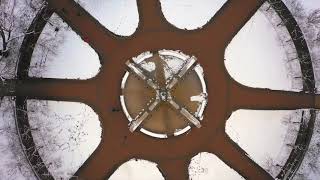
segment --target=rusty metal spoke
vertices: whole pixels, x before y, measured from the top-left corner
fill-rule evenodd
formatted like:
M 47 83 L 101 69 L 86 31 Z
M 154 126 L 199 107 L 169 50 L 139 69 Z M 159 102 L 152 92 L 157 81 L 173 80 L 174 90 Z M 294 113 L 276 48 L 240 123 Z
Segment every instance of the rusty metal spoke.
M 116 35 L 109 31 L 101 24 L 91 15 L 83 8 L 77 3 L 73 0 L 46 0 L 49 4 L 63 20 L 67 22 L 68 25 L 72 27 L 73 30 L 85 41 L 98 53 L 100 57 L 105 57 L 113 52 L 117 49 L 121 39 L 116 37 Z
M 246 152 L 242 149 L 234 142 L 224 133 L 220 133 L 215 139 L 216 141 L 211 145 L 210 150 L 213 153 L 229 166 L 239 173 L 242 176 L 246 179 L 255 180 L 257 179 L 262 180 L 271 180 L 273 179 L 271 175 L 269 174 L 262 168 L 251 159 L 248 156 Z
M 205 28 L 206 35 L 206 41 L 213 41 L 226 47 L 230 42 L 233 38 L 240 30 L 250 19 L 256 12 L 265 1 L 266 0 L 228 0 L 213 18 Z M 208 37 L 214 37 L 212 38 L 207 38 Z
M 245 178 L 262 180 L 273 179 L 270 175 L 251 159 L 236 143 L 232 141 L 224 131 L 225 115 L 230 115 L 226 110 L 234 111 L 238 109 L 285 109 L 320 108 L 320 96 L 312 94 L 281 91 L 246 87 L 234 82 L 229 83 L 228 75 L 223 68 L 223 58 L 225 49 L 234 37 L 256 12 L 266 0 L 228 0 L 211 21 L 204 28 L 191 32 L 184 32 L 176 30 L 166 20 L 162 12 L 160 0 L 137 0 L 140 21 L 137 32 L 130 38 L 121 38 L 108 30 L 74 0 L 46 0 L 48 4 L 48 12 L 42 12 L 45 16 L 38 16 L 32 24 L 38 21 L 39 25 L 33 25 L 29 28 L 41 32 L 46 22 L 40 19 L 48 19 L 55 12 L 98 53 L 101 61 L 116 59 L 107 62 L 98 76 L 91 80 L 73 80 L 28 78 L 28 71 L 31 57 L 38 35 L 28 35 L 22 48 L 17 77 L 21 80 L 6 80 L 0 83 L 0 96 L 17 96 L 17 115 L 25 119 L 18 122 L 18 128 L 28 125 L 27 112 L 21 113 L 18 108 L 23 106 L 26 110 L 25 99 L 32 99 L 83 102 L 92 106 L 99 115 L 102 129 L 101 142 L 97 149 L 79 169 L 72 179 L 108 179 L 121 164 L 134 156 L 139 155 L 150 158 L 155 161 L 166 179 L 189 179 L 188 168 L 190 161 L 190 156 L 204 150 L 216 154 L 219 158 Z M 192 102 L 200 98 L 191 98 L 201 92 L 194 84 L 192 77 L 196 59 L 192 56 L 168 82 L 166 74 L 170 68 L 166 61 L 158 54 L 144 60 L 155 63 L 155 70 L 150 72 L 141 64 L 131 61 L 127 61 L 128 71 L 124 77 L 129 80 L 121 82 L 121 89 L 116 86 L 120 84 L 123 65 L 123 60 L 136 55 L 140 52 L 150 51 L 154 52 L 160 49 L 180 49 L 197 56 L 206 71 L 210 96 L 203 92 L 203 99 L 198 101 L 206 101 L 210 97 L 209 111 L 201 111 L 206 113 L 205 119 L 202 123 L 199 113 L 192 114 L 199 108 L 199 103 Z M 160 140 L 144 136 L 138 133 L 131 133 L 139 127 L 146 131 L 167 136 L 168 140 Z M 120 106 L 126 97 L 130 108 L 122 111 Z M 292 36 L 300 58 L 305 54 L 298 52 L 308 48 L 299 48 L 296 39 Z M 201 127 L 200 121 L 205 128 L 189 131 L 190 125 Z M 177 132 L 186 127 L 188 134 L 180 136 Z M 30 159 L 30 165 L 43 161 Z M 46 172 L 47 168 L 38 169 L 36 173 Z M 289 24 L 289 30 L 296 30 L 295 25 Z M 206 143 L 207 139 L 214 140 L 211 145 Z M 306 43 L 301 40 L 300 46 L 306 47 Z M 313 92 L 314 84 L 307 89 Z M 185 87 L 182 81 L 189 82 Z M 131 122 L 129 129 L 127 117 Z M 150 100 L 150 96 L 157 96 Z M 151 87 L 146 88 L 144 83 Z M 30 141 L 25 141 L 30 145 Z
M 94 91 L 94 85 L 89 81 L 74 80 L 58 79 L 36 78 L 30 78 L 23 80 L 8 80 L 1 82 L 0 87 L 0 96 L 15 96 L 24 97 L 28 99 L 49 100 L 67 101 L 91 103 L 94 99 L 94 93 L 89 93 Z
M 158 162 L 158 167 L 161 172 L 166 180 L 185 180 L 189 179 L 189 176 L 188 167 L 190 163 L 190 160 L 188 159 L 166 159 Z
M 105 179 L 110 177 L 121 164 L 122 160 L 118 159 L 120 155 L 119 154 L 118 155 L 119 151 L 118 149 L 114 149 L 114 146 L 107 146 L 110 145 L 106 142 L 102 142 L 98 147 L 84 163 L 78 170 L 74 175 L 74 179 L 78 179 L 85 180 L 93 179 L 100 180 Z
M 291 110 L 307 108 L 316 108 L 316 109 L 320 108 L 320 96 L 311 93 L 299 92 L 295 92 L 275 90 L 256 88 L 251 88 L 241 85 L 237 83 L 233 83 L 231 86 L 230 95 L 230 107 L 232 111 L 239 109 L 245 109 L 268 110 Z
M 138 9 L 139 13 L 139 29 L 144 32 L 161 31 L 162 31 L 167 28 L 168 23 L 162 13 L 160 0 L 137 0 Z

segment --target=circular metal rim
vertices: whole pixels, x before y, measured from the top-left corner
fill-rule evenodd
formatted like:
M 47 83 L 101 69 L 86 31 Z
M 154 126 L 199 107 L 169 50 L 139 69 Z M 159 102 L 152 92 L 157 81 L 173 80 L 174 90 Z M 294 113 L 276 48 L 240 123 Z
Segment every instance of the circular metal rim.
M 18 61 L 17 74 L 17 79 L 22 79 L 27 78 L 28 70 L 31 59 L 30 56 L 30 52 L 32 55 L 33 48 L 28 47 L 28 44 L 35 44 L 42 31 L 44 27 L 39 27 L 39 33 L 35 35 L 36 36 L 27 34 L 25 37 L 20 50 L 21 55 Z M 22 135 L 24 131 L 21 126 L 28 122 L 28 117 L 24 114 L 18 114 L 16 118 L 16 124 L 21 141 L 21 145 L 24 146 L 26 142 L 23 141 Z M 46 13 L 45 11 L 40 11 L 38 14 L 38 18 L 35 18 L 30 27 L 33 27 L 37 25 L 37 23 L 41 22 L 41 19 L 46 18 L 50 18 L 51 15 L 53 13 L 50 9 L 51 13 Z M 41 172 L 46 171 L 48 172 L 47 167 L 44 167 L 44 169 L 34 169 L 34 167 L 28 156 L 28 152 L 25 152 L 28 161 L 30 165 L 36 176 L 40 179 L 41 176 L 39 176 Z M 24 108 L 25 110 L 27 109 L 26 104 L 26 98 L 20 98 L 16 97 L 16 112 L 20 112 L 17 108 L 18 106 Z M 304 86 L 304 91 L 314 92 L 314 88 L 315 84 L 314 81 L 314 77 L 312 76 L 311 82 L 308 83 L 304 82 L 308 86 Z M 286 7 L 284 3 L 280 0 L 268 0 L 270 4 L 275 3 L 282 4 L 280 5 Z M 308 124 L 309 133 L 313 131 L 313 123 Z M 54 179 L 49 172 L 46 179 Z M 275 9 L 278 15 L 280 16 L 281 11 Z M 310 58 L 310 53 L 307 47 L 307 53 Z M 290 12 L 289 16 L 294 20 L 294 18 Z M 315 121 L 315 117 L 312 118 L 310 122 Z M 313 69 L 311 69 L 311 73 L 313 74 Z M 299 27 L 296 21 L 295 24 Z M 311 59 L 309 59 L 311 64 L 312 64 Z M 47 7 L 43 8 L 47 10 Z M 311 139 L 310 136 L 309 143 Z M 39 161 L 43 163 L 42 160 Z M 304 51 L 301 53 L 305 53 Z M 35 145 L 34 143 L 33 141 L 33 145 Z M 272 7 L 275 8 L 275 6 Z M 49 14 L 49 16 L 45 16 L 48 15 Z M 283 172 L 286 173 L 288 172 Z

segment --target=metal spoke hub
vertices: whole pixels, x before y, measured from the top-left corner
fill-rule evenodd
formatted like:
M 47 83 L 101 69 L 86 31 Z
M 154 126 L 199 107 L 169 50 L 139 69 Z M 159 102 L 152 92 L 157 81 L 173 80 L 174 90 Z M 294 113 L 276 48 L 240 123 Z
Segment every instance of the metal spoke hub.
M 159 97 L 161 101 L 167 101 L 172 98 L 171 97 L 170 91 L 169 91 L 166 89 L 160 89 L 162 90 L 158 90 L 157 93 L 157 97 Z
M 129 122 L 129 128 L 132 133 L 138 129 L 143 133 L 156 138 L 166 138 L 183 134 L 189 131 L 194 126 L 200 129 L 203 115 L 207 102 L 207 91 L 202 68 L 197 62 L 196 57 L 187 55 L 179 51 L 165 50 L 160 50 L 156 52 L 145 52 L 127 61 L 127 70 L 122 79 L 121 85 L 122 93 L 120 99 L 123 110 Z

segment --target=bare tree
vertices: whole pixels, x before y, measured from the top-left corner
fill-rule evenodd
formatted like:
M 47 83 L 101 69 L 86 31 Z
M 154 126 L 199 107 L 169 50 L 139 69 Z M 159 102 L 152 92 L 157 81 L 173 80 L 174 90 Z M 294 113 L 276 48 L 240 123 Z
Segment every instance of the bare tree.
M 36 32 L 28 30 L 28 27 L 38 11 L 47 3 L 42 0 L 0 0 L 0 77 L 2 81 L 6 79 L 15 77 L 16 63 L 19 56 L 19 49 L 22 41 L 25 36 Z

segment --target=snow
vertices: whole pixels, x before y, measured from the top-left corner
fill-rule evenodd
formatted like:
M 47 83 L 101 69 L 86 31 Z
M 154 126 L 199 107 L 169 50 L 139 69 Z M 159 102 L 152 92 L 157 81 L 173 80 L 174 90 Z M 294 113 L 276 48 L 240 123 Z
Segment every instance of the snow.
M 86 43 L 73 31 L 63 22 L 61 18 L 54 14 L 49 20 L 52 24 L 48 23 L 45 27 L 43 33 L 40 35 L 38 43 L 36 44 L 34 52 L 32 56 L 31 67 L 34 67 L 29 70 L 29 76 L 34 77 L 52 78 L 69 79 L 88 79 L 94 77 L 99 71 L 101 65 L 100 64 L 99 58 L 95 51 Z M 59 30 L 57 33 L 54 29 L 59 26 Z M 41 70 L 45 68 L 45 71 Z
M 36 146 L 39 147 L 39 152 L 49 170 L 55 178 L 60 179 L 60 178 L 69 179 L 92 153 L 96 148 L 100 141 L 101 132 L 100 122 L 97 115 L 89 106 L 80 103 L 45 101 L 28 100 L 28 116 L 31 128 L 36 130 L 32 131 Z
M 223 5 L 227 0 L 196 0 L 198 1 L 192 0 L 183 0 L 178 1 L 166 0 L 161 0 L 162 11 L 164 15 L 168 22 L 169 22 L 178 28 L 183 29 L 192 30 L 200 28 L 206 24 L 216 13 Z
M 320 32 L 318 27 L 313 27 L 318 24 L 312 24 L 308 23 L 307 19 L 309 14 L 320 7 L 320 2 L 313 0 L 297 0 L 297 2 L 301 3 L 303 6 L 301 14 L 304 16 L 297 16 L 296 19 L 301 26 L 302 30 L 306 36 L 306 40 L 310 51 L 314 69 L 316 83 L 317 93 L 319 93 L 320 81 L 320 73 L 319 69 L 320 65 L 319 57 L 320 55 L 320 51 L 318 42 L 314 40 L 319 32 Z M 320 125 L 319 127 L 320 120 L 319 113 L 317 110 L 316 122 L 315 120 L 314 131 L 310 144 L 300 168 L 297 173 L 294 179 L 299 180 L 314 180 L 319 179 L 320 175 L 320 161 L 319 156 L 320 148 L 319 144 L 320 132 Z M 287 0 L 285 1 L 291 11 L 294 7 L 290 5 L 290 1 L 291 2 L 295 0 Z
M 278 37 L 277 31 L 275 31 L 273 26 L 261 10 L 259 10 L 241 30 L 232 41 L 227 48 L 225 54 L 225 65 L 230 75 L 238 82 L 247 86 L 254 87 L 267 88 L 281 90 L 292 90 L 292 77 L 288 76 L 290 70 L 286 68 L 288 59 L 287 59 L 285 50 L 282 46 L 280 39 Z M 286 37 L 289 38 L 288 32 Z
M 34 180 L 36 179 L 26 159 L 21 147 L 18 135 L 16 129 L 14 117 L 14 103 L 10 98 L 5 98 L 1 101 L 0 112 L 0 152 L 1 156 L 0 167 L 0 179 L 13 180 Z
M 287 144 L 294 144 L 296 137 L 297 133 L 293 131 L 288 124 L 284 124 L 285 118 L 291 114 L 295 114 L 295 118 L 300 116 L 294 112 L 296 111 L 263 111 L 243 110 L 234 112 L 227 122 L 226 129 L 227 134 L 245 150 L 248 154 L 254 161 L 265 169 L 269 169 L 269 162 L 271 161 L 275 164 L 283 165 L 288 157 L 290 150 Z M 279 167 L 278 169 L 272 171 L 272 175 L 276 176 L 280 171 Z M 290 133 L 292 137 L 288 137 Z
M 278 35 L 271 24 L 262 12 L 258 12 L 241 31 L 232 42 L 226 50 L 226 66 L 231 76 L 241 83 L 249 86 L 260 87 L 265 87 L 273 89 L 277 89 L 292 90 L 291 80 L 286 65 L 287 58 L 285 49 L 281 46 Z M 288 156 L 279 154 L 284 148 L 284 140 L 288 127 L 284 126 L 280 120 L 289 112 L 265 112 L 239 111 L 232 116 L 229 120 L 226 129 L 227 133 L 246 150 L 253 159 L 257 161 L 260 165 L 265 167 L 268 161 L 282 162 Z M 103 25 L 121 35 L 125 35 L 130 34 L 135 25 L 135 16 L 131 17 L 133 22 L 128 20 L 126 23 L 118 22 L 118 31 L 114 31 L 116 24 L 107 24 L 101 18 L 105 17 L 105 19 L 110 18 L 110 14 L 103 14 L 96 5 L 83 3 L 84 5 L 96 18 L 100 19 Z M 205 8 L 203 4 L 200 6 L 192 6 L 188 8 L 198 12 L 200 8 L 204 13 L 195 13 L 200 15 L 189 22 L 189 28 L 201 27 L 204 24 L 199 23 L 198 19 L 205 19 L 207 22 L 213 14 L 208 14 L 213 9 Z M 231 179 L 233 170 L 217 165 L 222 163 L 217 158 L 207 162 L 207 167 L 215 167 L 216 174 L 227 171 Z M 166 17 L 170 17 L 170 13 L 174 11 L 168 7 L 172 7 L 169 1 L 163 1 L 162 6 Z M 180 22 L 186 11 L 178 11 L 171 14 L 176 17 L 175 21 L 171 21 L 171 23 Z M 60 67 L 58 74 L 64 71 L 65 75 L 71 74 L 74 69 L 64 65 Z M 120 3 L 108 4 L 110 9 L 112 4 L 114 9 L 118 9 L 123 7 Z M 128 29 L 128 33 L 121 34 L 121 29 L 125 29 L 124 23 L 132 29 Z M 261 129 L 269 129 L 269 136 L 259 136 L 263 135 Z M 204 154 L 200 157 L 205 161 L 213 155 Z M 242 121 L 247 122 L 251 122 L 251 126 L 244 128 Z M 67 55 L 67 51 L 62 51 L 58 57 L 63 57 Z M 70 47 L 76 48 L 75 42 L 68 42 Z M 268 148 L 260 149 L 263 144 L 268 144 Z M 81 61 L 85 66 L 91 62 L 87 61 Z M 127 165 L 129 169 L 136 167 L 129 164 Z M 250 138 L 253 133 L 258 138 Z M 116 12 L 113 17 L 117 18 L 119 16 Z M 127 13 L 132 13 L 132 9 L 128 9 Z M 52 67 L 53 73 L 58 67 Z M 99 7 L 102 7 L 106 4 L 102 3 Z M 52 60 L 58 62 L 59 58 Z M 178 27 L 183 27 L 182 22 Z M 53 75 L 47 77 L 55 77 L 54 72 Z M 191 169 L 196 163 L 192 163 Z M 209 176 L 203 176 L 205 180 Z M 64 169 L 70 173 L 71 174 L 70 170 Z M 81 54 L 86 54 L 83 50 Z M 90 69 L 81 72 L 86 72 Z M 237 133 L 237 136 L 232 135 Z
M 145 180 L 151 180 L 149 179 L 156 180 L 164 180 L 163 176 L 162 175 L 157 167 L 157 164 L 153 163 L 149 161 L 138 159 L 133 159 L 121 165 L 118 169 L 109 179 L 110 180 L 130 180 L 134 179 Z M 143 173 L 140 172 L 145 172 Z
M 212 154 L 204 152 L 193 157 L 189 166 L 189 170 L 190 178 L 193 180 L 203 180 L 219 178 L 219 180 L 243 180 L 244 178 L 240 176 L 237 172 L 232 169 L 223 162 L 216 156 Z
M 85 9 L 103 25 L 109 30 L 117 35 L 126 36 L 132 35 L 138 27 L 139 17 L 136 1 L 134 0 L 111 0 L 107 1 L 103 0 L 81 0 L 81 3 Z
M 37 111 L 29 113 L 31 125 L 40 130 L 33 132 L 36 143 L 41 148 L 40 153 L 55 177 L 65 179 L 69 178 L 93 151 L 99 142 L 101 130 L 97 116 L 92 109 L 83 104 L 59 102 L 28 101 L 28 105 L 34 107 Z M 279 31 L 273 28 L 273 23 L 260 10 L 250 21 L 231 43 L 226 52 L 226 63 L 227 69 L 233 78 L 242 83 L 249 86 L 288 90 L 298 90 L 302 87 L 291 79 L 296 74 L 291 74 L 293 70 L 299 69 L 299 65 L 295 61 L 291 64 L 286 63 L 290 58 L 289 50 L 292 50 L 292 46 L 283 46 L 283 37 L 279 37 Z M 285 145 L 294 142 L 296 134 L 292 127 L 285 123 L 287 116 L 299 117 L 299 111 L 249 111 L 241 110 L 233 114 L 228 121 L 226 131 L 243 149 L 247 151 L 251 158 L 267 170 L 270 162 L 282 164 L 288 155 L 289 148 Z M 62 78 L 72 78 L 89 79 L 99 72 L 100 65 L 98 57 L 92 49 L 68 28 L 63 28 L 55 37 L 61 40 L 55 56 L 45 61 L 42 67 L 45 67 L 46 71 L 38 71 L 36 68 L 30 71 L 30 75 L 39 77 Z M 138 24 L 138 16 L 136 4 L 134 0 L 109 1 L 97 0 L 82 2 L 90 13 L 112 32 L 126 36 L 134 33 Z M 195 2 L 190 0 L 186 1 L 177 1 L 161 0 L 163 12 L 169 22 L 182 29 L 195 29 L 204 25 L 214 14 L 226 0 L 213 1 L 205 0 Z M 219 177 L 219 179 L 242 179 L 239 175 L 212 154 L 206 153 L 201 153 L 192 159 L 189 169 L 192 178 L 205 180 Z M 138 161 L 132 160 L 120 166 L 111 179 L 148 179 L 154 179 L 154 175 L 160 179 L 162 178 L 154 163 L 140 160 Z M 14 165 L 20 163 L 22 155 L 17 156 L 9 149 L 7 140 L 11 138 L 0 132 L 0 154 L 5 154 L 6 162 Z M 28 171 L 25 161 L 22 167 L 26 170 L 20 171 L 11 177 L 9 173 L 5 171 L 7 166 L 1 161 L 0 168 L 0 175 L 6 179 L 26 179 L 31 176 L 29 171 L 26 175 L 23 171 Z M 33 65 L 43 60 L 36 55 L 41 49 L 37 48 L 33 58 Z M 299 173 L 308 173 L 308 158 Z M 1 117 L 8 122 L 14 118 L 9 114 Z M 47 25 L 45 32 L 52 32 L 53 26 Z M 307 6 L 312 8 L 315 4 L 310 1 L 305 1 Z M 313 145 L 317 143 L 319 138 L 316 134 L 312 141 Z M 315 179 L 320 173 L 310 173 L 311 179 Z M 63 146 L 66 144 L 72 144 L 66 148 L 58 148 L 58 144 Z M 141 177 L 141 171 L 150 173 L 144 173 L 145 177 Z M 271 172 L 274 176 L 279 168 Z M 14 124 L 10 122 L 10 127 L 14 129 Z M 0 124 L 1 128 L 5 124 Z
M 294 179 L 297 180 L 305 179 L 306 180 L 314 180 L 319 178 L 317 177 L 320 177 L 319 167 L 320 163 L 319 152 L 320 146 L 319 148 L 320 130 L 320 126 L 319 115 L 318 113 L 317 118 L 315 125 L 314 133 L 312 138 L 307 152 L 299 170 L 298 170 L 297 174 Z

